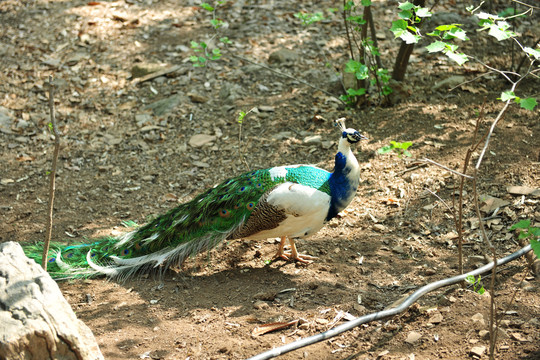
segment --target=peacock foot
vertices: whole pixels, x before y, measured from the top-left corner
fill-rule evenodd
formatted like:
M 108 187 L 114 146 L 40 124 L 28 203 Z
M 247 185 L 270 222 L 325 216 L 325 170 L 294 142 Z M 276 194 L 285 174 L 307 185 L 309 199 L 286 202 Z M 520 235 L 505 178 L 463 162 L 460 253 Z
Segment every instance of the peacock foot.
M 309 264 L 313 262 L 312 260 L 314 260 L 318 258 L 316 257 L 305 254 L 297 253 L 294 255 L 292 251 L 284 251 L 280 253 L 279 251 L 274 255 L 273 260 L 280 259 L 282 259 L 286 261 L 297 261 L 305 264 Z
M 318 259 L 316 257 L 305 254 L 298 253 L 294 240 L 293 238 L 289 239 L 289 241 L 291 246 L 291 250 L 285 250 L 285 242 L 288 237 L 282 237 L 278 250 L 274 256 L 272 260 L 281 259 L 288 261 L 297 261 L 306 264 L 312 263 L 312 260 Z

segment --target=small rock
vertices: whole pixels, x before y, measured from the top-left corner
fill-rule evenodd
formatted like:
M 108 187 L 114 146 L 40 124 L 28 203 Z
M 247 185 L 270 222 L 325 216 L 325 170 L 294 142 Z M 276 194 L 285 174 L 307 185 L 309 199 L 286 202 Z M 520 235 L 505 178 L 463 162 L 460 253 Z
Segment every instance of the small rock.
M 482 357 L 482 356 L 486 350 L 486 347 L 484 346 L 476 346 L 472 348 L 471 347 L 470 354 L 471 356 L 480 357 L 478 358 Z
M 276 109 L 272 106 L 264 105 L 260 105 L 257 107 L 259 111 L 266 112 L 274 112 L 275 110 Z
M 282 48 L 270 54 L 269 57 L 268 62 L 271 63 L 276 63 L 293 62 L 298 60 L 299 56 L 297 52 L 286 48 Z
M 253 305 L 254 308 L 258 310 L 266 309 L 270 307 L 269 306 L 265 301 L 257 300 Z
M 137 124 L 137 126 L 141 127 L 147 123 L 151 122 L 152 118 L 152 116 L 148 114 L 136 114 L 135 116 L 135 120 Z
M 443 315 L 437 312 L 438 313 L 433 314 L 428 321 L 430 323 L 434 324 L 438 324 L 442 322 L 443 320 Z
M 485 321 L 483 315 L 480 313 L 476 313 L 476 314 L 471 317 L 471 318 L 476 329 L 479 329 L 484 327 L 485 325 Z
M 191 137 L 188 143 L 191 147 L 197 148 L 202 147 L 211 143 L 215 141 L 216 137 L 212 135 L 206 134 L 196 134 Z
M 152 103 L 148 105 L 143 108 L 145 110 L 152 110 L 155 115 L 159 116 L 164 115 L 170 112 L 179 105 L 182 101 L 182 97 L 179 95 L 174 95 L 169 97 Z
M 276 140 L 281 140 L 288 139 L 292 137 L 292 132 L 288 131 L 285 131 L 272 135 L 272 138 Z
M 410 344 L 415 344 L 422 336 L 421 334 L 415 331 L 411 331 L 408 335 L 406 340 L 404 341 Z
M 201 168 L 207 168 L 211 166 L 207 163 L 199 161 L 193 161 L 193 165 L 194 165 Z
M 319 135 L 314 135 L 312 136 L 308 136 L 303 139 L 303 143 L 306 144 L 321 144 L 322 142 L 322 137 Z
M 330 140 L 328 141 L 323 141 L 322 144 L 323 149 L 327 150 L 331 148 L 334 145 L 334 141 L 330 141 Z
M 406 250 L 400 245 L 398 245 L 392 248 L 392 252 L 399 254 L 405 254 L 406 252 Z
M 373 227 L 374 230 L 378 232 L 382 232 L 381 233 L 386 231 L 386 227 L 384 225 L 380 224 L 374 224 Z
M 466 77 L 459 75 L 455 75 L 447 78 L 434 84 L 432 88 L 434 91 L 439 89 L 444 88 L 443 90 L 448 90 L 448 89 L 456 86 L 466 81 Z
M 209 99 L 208 97 L 195 93 L 190 92 L 190 93 L 187 94 L 191 101 L 195 103 L 206 103 Z
M 161 70 L 165 68 L 165 65 L 161 64 L 149 63 L 141 63 L 132 67 L 131 72 L 132 78 L 138 78 Z
M 488 330 L 480 330 L 479 333 L 479 337 L 483 340 L 489 340 L 490 335 Z
M 512 338 L 520 342 L 530 342 L 533 341 L 529 338 L 526 338 L 523 334 L 519 333 L 511 333 Z
M 524 186 L 508 186 L 507 188 L 507 192 L 513 195 L 528 195 L 535 192 L 540 192 L 540 189 Z

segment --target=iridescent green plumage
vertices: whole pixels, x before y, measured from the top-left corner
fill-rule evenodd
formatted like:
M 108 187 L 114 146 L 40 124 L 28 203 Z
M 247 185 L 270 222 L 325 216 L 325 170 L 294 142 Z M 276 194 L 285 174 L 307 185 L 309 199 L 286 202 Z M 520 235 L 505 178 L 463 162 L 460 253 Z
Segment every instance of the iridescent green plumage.
M 99 275 L 114 277 L 126 277 L 138 272 L 153 269 L 165 269 L 170 265 L 180 265 L 188 257 L 213 248 L 226 239 L 244 238 L 257 240 L 272 237 L 280 237 L 282 241 L 276 256 L 305 262 L 306 256 L 297 253 L 293 238 L 310 236 L 323 227 L 325 223 L 346 207 L 353 199 L 359 183 L 359 165 L 349 146 L 365 138 L 357 130 L 345 128 L 344 118 L 336 121 L 341 131 L 333 174 L 313 166 L 300 165 L 280 167 L 253 171 L 228 180 L 202 193 L 189 202 L 182 204 L 133 231 L 116 238 L 108 237 L 92 243 L 66 246 L 55 244 L 49 253 L 49 270 L 54 278 L 89 277 Z M 39 261 L 42 251 L 38 245 L 24 247 L 27 255 Z M 291 245 L 291 257 L 282 250 L 287 237 Z
M 135 272 L 165 264 L 180 264 L 188 257 L 212 248 L 240 229 L 257 206 L 262 196 L 277 185 L 289 181 L 306 185 L 328 194 L 330 190 L 328 183 L 329 173 L 324 170 L 310 166 L 281 167 L 284 176 L 271 176 L 271 169 L 256 170 L 228 180 L 202 193 L 189 202 L 180 205 L 132 232 L 116 238 L 108 237 L 92 243 L 72 246 L 53 245 L 50 250 L 49 271 L 55 278 L 85 277 L 103 274 L 111 276 L 129 275 Z M 26 254 L 39 262 L 41 257 L 40 245 L 25 246 Z

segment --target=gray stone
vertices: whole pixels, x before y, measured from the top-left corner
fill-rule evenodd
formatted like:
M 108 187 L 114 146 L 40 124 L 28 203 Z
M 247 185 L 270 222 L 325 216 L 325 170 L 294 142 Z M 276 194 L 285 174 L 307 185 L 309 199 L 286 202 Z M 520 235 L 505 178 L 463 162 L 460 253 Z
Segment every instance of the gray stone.
M 191 137 L 189 141 L 189 145 L 195 148 L 204 147 L 202 146 L 208 145 L 212 143 L 216 140 L 216 136 L 211 135 L 207 134 L 196 134 Z
M 415 331 L 411 331 L 408 335 L 405 341 L 410 344 L 414 344 L 418 342 L 422 336 L 421 334 Z
M 322 142 L 322 137 L 319 135 L 314 135 L 312 136 L 308 136 L 303 139 L 303 143 L 306 144 L 321 144 Z
M 299 56 L 297 52 L 286 48 L 282 48 L 270 54 L 268 59 L 269 63 L 276 63 L 293 62 L 298 60 Z
M 13 116 L 10 110 L 6 108 L 0 106 L 0 132 L 2 132 L 8 134 L 12 134 L 11 127 L 13 119 L 12 116 Z
M 182 99 L 181 95 L 174 95 L 169 97 L 152 103 L 144 107 L 144 110 L 152 110 L 156 116 L 160 116 L 169 113 L 181 103 Z
M 151 73 L 153 73 L 162 70 L 166 68 L 166 64 L 146 63 L 140 63 L 138 64 L 133 66 L 131 70 L 132 79 L 133 78 L 137 78 L 145 76 Z
M 99 360 L 103 358 L 92 332 L 82 321 L 78 320 L 68 303 L 63 297 L 55 281 L 34 261 L 27 258 L 19 244 L 14 242 L 8 242 L 0 244 L 0 359 L 85 359 Z
M 466 81 L 466 77 L 459 75 L 453 75 L 438 82 L 433 85 L 432 90 L 435 91 L 440 89 L 443 90 L 447 90 L 456 86 Z

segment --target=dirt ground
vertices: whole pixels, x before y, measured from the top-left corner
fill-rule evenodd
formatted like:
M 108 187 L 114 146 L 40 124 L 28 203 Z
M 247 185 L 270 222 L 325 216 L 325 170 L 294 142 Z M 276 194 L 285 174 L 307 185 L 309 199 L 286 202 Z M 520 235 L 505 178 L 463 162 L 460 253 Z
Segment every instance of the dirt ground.
M 495 73 L 457 87 L 487 71 L 475 60 L 459 67 L 418 47 L 412 56 L 404 86 L 395 89 L 400 102 L 390 108 L 371 104 L 359 110 L 345 110 L 336 99 L 297 80 L 280 76 L 241 58 L 247 58 L 339 96 L 341 89 L 336 72 L 348 59 L 341 16 L 327 12 L 334 2 L 228 1 L 219 7 L 216 16 L 228 23 L 219 34 L 233 41 L 222 57 L 204 68 L 192 67 L 190 41 L 210 41 L 212 15 L 193 1 L 154 0 L 84 1 L 0 1 L 0 110 L 3 114 L 0 132 L 0 241 L 43 241 L 47 217 L 48 181 L 53 145 L 47 126 L 49 119 L 45 82 L 50 74 L 55 78 L 57 118 L 62 136 L 55 206 L 53 239 L 72 242 L 123 232 L 122 221 L 133 220 L 140 224 L 213 185 L 249 169 L 307 162 L 331 170 L 338 134 L 331 121 L 346 115 L 349 124 L 370 138 L 355 149 L 362 171 L 359 192 L 350 207 L 313 237 L 297 241 L 300 251 L 319 257 L 312 265 L 268 261 L 276 251 L 278 241 L 233 241 L 189 261 L 178 271 L 168 271 L 163 278 L 145 276 L 120 283 L 100 279 L 64 281 L 59 285 L 77 315 L 92 329 L 106 359 L 242 359 L 323 331 L 354 317 L 382 310 L 423 285 L 457 274 L 457 236 L 450 209 L 459 180 L 448 171 L 389 154 L 381 155 L 376 151 L 391 141 L 411 141 L 413 158 L 428 158 L 461 172 L 479 109 L 484 105 L 485 118 L 479 129 L 482 136 L 504 104 L 495 99 L 511 86 Z M 490 295 L 452 286 L 428 294 L 402 315 L 361 326 L 334 338 L 287 354 L 282 359 L 446 359 L 487 358 L 487 336 Z M 507 228 L 523 218 L 540 223 L 540 195 L 511 195 L 507 186 L 540 187 L 540 114 L 512 106 L 495 130 L 479 174 L 478 193 L 504 201 L 498 212 L 488 203 L 482 203 L 488 233 L 500 257 L 520 249 L 516 235 Z M 501 268 L 494 285 L 499 314 L 504 314 L 497 349 L 499 359 L 540 359 L 539 283 L 523 257 Z M 507 42 L 499 43 L 475 32 L 462 3 L 441 0 L 435 9 L 453 22 L 452 14 L 459 14 L 472 41 L 460 43 L 462 50 L 494 68 L 508 70 L 513 58 Z M 485 263 L 489 250 L 481 239 L 472 201 L 472 183 L 465 184 L 464 227 L 464 265 L 466 272 Z M 376 2 L 373 7 L 383 64 L 391 69 L 399 44 L 387 30 L 395 15 L 396 2 Z M 532 47 L 540 33 L 538 13 L 517 22 L 521 42 Z M 177 65 L 178 70 L 148 81 L 135 80 L 133 66 L 166 68 Z M 293 13 L 323 11 L 327 19 L 320 24 L 304 28 Z M 298 325 L 255 337 L 252 331 L 266 323 L 295 321 Z M 517 93 L 538 98 L 539 80 L 529 79 L 521 83 Z M 197 147 L 188 144 L 195 134 L 215 135 L 214 142 Z M 295 50 L 283 61 L 269 62 L 269 54 L 284 48 Z M 238 112 L 256 108 L 239 127 Z M 458 79 L 457 83 L 434 85 L 445 79 Z M 485 275 L 481 283 L 488 288 L 490 276 Z M 494 12 L 510 4 L 499 2 Z

